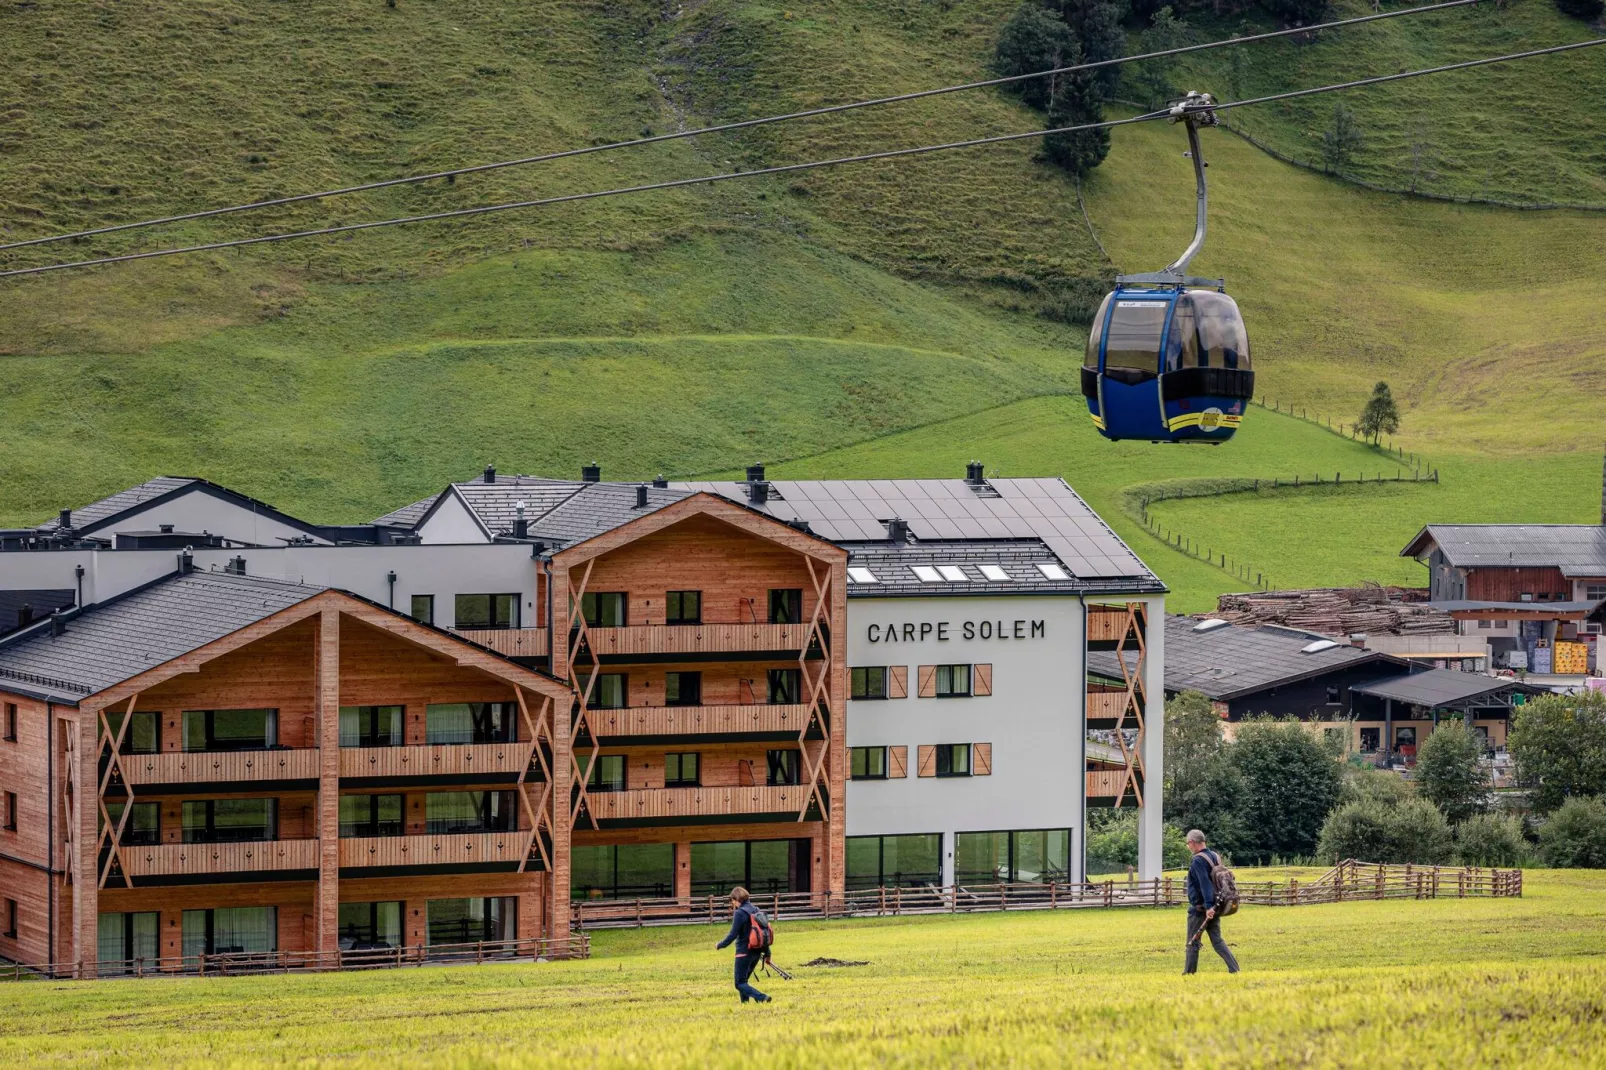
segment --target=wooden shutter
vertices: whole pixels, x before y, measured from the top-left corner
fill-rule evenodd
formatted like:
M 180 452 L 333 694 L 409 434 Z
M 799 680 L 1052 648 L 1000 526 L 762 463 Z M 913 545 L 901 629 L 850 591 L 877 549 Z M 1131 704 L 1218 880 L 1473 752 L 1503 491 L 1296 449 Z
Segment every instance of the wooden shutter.
M 977 696 L 990 696 L 992 692 L 992 664 L 976 664 L 972 666 L 972 695 Z
M 892 666 L 887 669 L 888 699 L 902 699 L 908 697 L 908 666 Z
M 888 778 L 907 778 L 907 746 L 888 746 Z
M 934 777 L 936 773 L 936 764 L 935 755 L 936 749 L 934 745 L 920 745 L 916 748 L 918 761 L 917 772 L 918 777 Z
M 991 775 L 992 770 L 991 753 L 991 743 L 977 743 L 972 745 L 972 775 L 979 776 Z
M 936 665 L 920 665 L 918 669 L 918 697 L 935 697 L 936 691 L 935 674 L 937 669 Z

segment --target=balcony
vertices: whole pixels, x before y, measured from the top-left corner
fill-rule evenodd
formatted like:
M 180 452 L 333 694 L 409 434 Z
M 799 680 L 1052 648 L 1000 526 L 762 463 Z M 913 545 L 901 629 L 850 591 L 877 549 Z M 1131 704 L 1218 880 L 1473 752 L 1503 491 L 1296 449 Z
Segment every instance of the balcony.
M 810 721 L 809 707 L 802 704 L 741 704 L 731 705 L 652 707 L 587 710 L 587 716 L 593 735 L 600 740 L 625 740 L 644 744 L 693 737 L 705 742 L 797 739 Z
M 486 744 L 448 744 L 381 747 L 349 747 L 340 749 L 340 778 L 356 785 L 420 777 L 431 778 L 436 783 L 467 783 L 513 782 L 530 759 L 531 749 L 529 742 Z
M 588 792 L 585 804 L 600 827 L 621 827 L 754 821 L 795 821 L 811 795 L 809 788 L 801 785 L 776 787 L 715 787 L 642 789 L 613 792 Z M 819 820 L 818 814 L 810 813 L 809 820 Z
M 778 658 L 795 659 L 809 639 L 809 627 L 804 624 L 706 624 L 648 625 L 588 628 L 587 633 L 591 649 L 603 662 L 634 660 L 749 660 Z M 810 653 L 811 658 L 821 656 L 816 646 Z
M 405 836 L 344 838 L 339 841 L 339 864 L 343 875 L 385 875 L 369 871 L 389 871 L 421 866 L 451 867 L 460 872 L 480 870 L 493 866 L 515 868 L 525 854 L 529 837 L 528 829 L 499 832 L 410 835 Z
M 1086 771 L 1086 796 L 1090 806 L 1115 806 L 1118 800 L 1123 804 L 1136 803 L 1133 788 L 1141 790 L 1143 782 L 1142 773 L 1134 771 L 1132 785 L 1127 787 L 1123 796 L 1122 789 L 1127 777 L 1126 769 L 1101 769 Z
M 184 789 L 188 786 L 204 786 L 209 790 L 219 790 L 221 785 L 236 784 L 260 787 L 268 784 L 314 786 L 319 776 L 319 759 L 317 749 L 270 749 L 226 752 L 167 752 L 155 754 L 120 755 L 119 761 L 125 783 L 132 787 Z
M 1086 717 L 1089 727 L 1114 727 L 1115 721 L 1121 714 L 1126 702 L 1126 692 L 1122 690 L 1107 691 L 1099 690 L 1089 690 L 1086 694 Z M 1136 720 L 1129 714 L 1125 721 L 1132 727 L 1136 727 Z M 1094 722 L 1108 722 L 1101 725 Z
M 510 657 L 545 658 L 550 656 L 549 628 L 536 628 L 480 629 L 469 628 L 454 629 L 455 633 L 465 639 Z
M 315 839 L 212 843 L 167 844 L 121 848 L 122 873 L 129 878 L 171 878 L 157 883 L 183 883 L 178 879 L 198 876 L 275 873 L 282 879 L 311 879 L 319 867 L 318 853 L 319 841 Z
M 1087 639 L 1090 649 L 1112 649 L 1126 639 L 1129 629 L 1128 611 L 1123 607 L 1088 605 L 1087 610 Z

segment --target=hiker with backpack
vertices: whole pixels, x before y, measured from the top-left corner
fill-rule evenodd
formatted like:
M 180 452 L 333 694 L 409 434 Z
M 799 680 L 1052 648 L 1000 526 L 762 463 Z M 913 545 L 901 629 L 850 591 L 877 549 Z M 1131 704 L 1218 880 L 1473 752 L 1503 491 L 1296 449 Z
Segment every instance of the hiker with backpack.
M 1209 935 L 1213 948 L 1226 964 L 1229 973 L 1239 973 L 1239 964 L 1220 933 L 1220 918 L 1236 912 L 1239 902 L 1234 875 L 1222 864 L 1218 854 L 1206 848 L 1206 840 L 1202 831 L 1195 829 L 1186 834 L 1187 845 L 1193 856 L 1187 876 L 1186 887 L 1189 904 L 1184 975 L 1191 975 L 1197 971 L 1199 951 L 1205 934 Z
M 773 930 L 767 916 L 751 902 L 749 891 L 742 887 L 735 887 L 730 894 L 733 910 L 733 920 L 729 932 L 716 946 L 716 951 L 735 944 L 735 986 L 743 1003 L 753 1000 L 761 1003 L 770 1001 L 771 997 L 754 988 L 749 982 L 751 975 L 766 959 L 773 941 Z

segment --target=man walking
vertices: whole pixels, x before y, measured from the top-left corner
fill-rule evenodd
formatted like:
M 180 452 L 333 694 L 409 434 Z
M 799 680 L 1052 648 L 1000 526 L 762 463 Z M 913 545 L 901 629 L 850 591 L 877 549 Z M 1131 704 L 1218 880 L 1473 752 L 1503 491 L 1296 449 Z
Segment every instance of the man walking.
M 735 967 L 734 972 L 735 986 L 743 1003 L 753 1000 L 757 1002 L 769 1002 L 771 998 L 748 983 L 753 972 L 764 959 L 764 950 L 751 948 L 750 933 L 754 923 L 753 916 L 755 908 L 751 906 L 749 893 L 744 887 L 735 887 L 730 894 L 733 911 L 733 921 L 729 933 L 716 945 L 716 951 L 735 943 Z
M 1213 948 L 1226 964 L 1229 973 L 1239 973 L 1239 964 L 1221 935 L 1216 888 L 1211 869 L 1220 862 L 1216 853 L 1207 849 L 1204 833 L 1196 829 L 1186 833 L 1187 846 L 1193 855 L 1185 884 L 1189 903 L 1184 975 L 1196 973 L 1200 947 L 1205 934 L 1209 935 Z

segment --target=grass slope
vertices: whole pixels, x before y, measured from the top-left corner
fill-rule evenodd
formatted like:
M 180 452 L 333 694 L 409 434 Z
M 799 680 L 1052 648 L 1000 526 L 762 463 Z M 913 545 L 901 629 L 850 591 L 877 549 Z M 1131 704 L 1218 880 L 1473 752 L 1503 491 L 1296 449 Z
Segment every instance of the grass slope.
M 869 963 L 849 969 L 797 968 L 794 982 L 760 981 L 778 998 L 769 1007 L 741 1007 L 729 988 L 730 954 L 711 949 L 718 930 L 696 927 L 599 933 L 593 960 L 575 963 L 430 969 L 352 975 L 220 980 L 24 984 L 9 989 L 0 1053 L 15 1065 L 656 1066 L 930 1066 L 934 1064 L 1052 1066 L 1083 1060 L 1194 1066 L 1599 1066 L 1606 1062 L 1606 1027 L 1598 1010 L 1606 947 L 1606 873 L 1530 872 L 1523 899 L 1364 902 L 1300 908 L 1248 908 L 1226 927 L 1246 972 L 1229 978 L 1208 950 L 1200 977 L 1178 977 L 1184 915 L 1176 909 L 1004 914 L 783 924 L 777 946 L 778 960 L 796 966 L 820 955 Z

